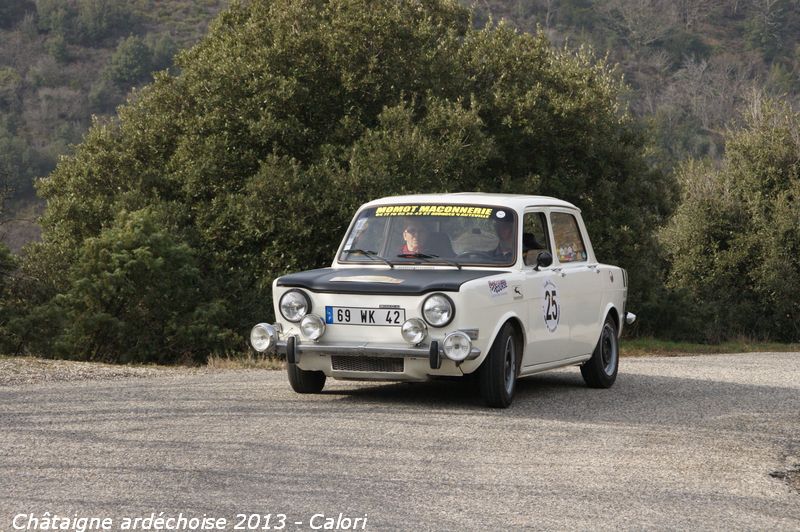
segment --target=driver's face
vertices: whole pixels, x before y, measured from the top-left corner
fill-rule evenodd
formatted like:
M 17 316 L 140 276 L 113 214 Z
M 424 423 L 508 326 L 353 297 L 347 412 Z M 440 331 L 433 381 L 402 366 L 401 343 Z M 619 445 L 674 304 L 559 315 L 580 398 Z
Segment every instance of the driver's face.
M 414 224 L 410 224 L 403 230 L 403 237 L 406 243 L 407 248 L 411 251 L 416 251 L 421 244 L 422 240 L 422 236 L 423 232 L 421 226 Z

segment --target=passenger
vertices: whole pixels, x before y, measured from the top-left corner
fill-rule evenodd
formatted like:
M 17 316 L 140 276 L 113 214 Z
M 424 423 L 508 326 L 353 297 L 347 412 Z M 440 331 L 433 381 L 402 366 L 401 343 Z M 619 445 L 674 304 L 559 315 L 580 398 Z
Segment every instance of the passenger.
M 513 219 L 508 218 L 495 221 L 495 231 L 499 240 L 497 246 L 491 253 L 493 257 L 499 260 L 509 260 L 513 257 L 515 245 L 514 238 L 514 224 Z

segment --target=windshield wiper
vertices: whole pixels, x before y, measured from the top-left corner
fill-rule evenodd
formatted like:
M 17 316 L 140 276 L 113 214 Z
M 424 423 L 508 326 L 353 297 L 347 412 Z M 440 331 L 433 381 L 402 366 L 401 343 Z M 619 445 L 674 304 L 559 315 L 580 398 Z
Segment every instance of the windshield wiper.
M 384 257 L 377 254 L 377 252 L 370 250 L 366 250 L 355 248 L 344 250 L 344 253 L 350 254 L 355 253 L 359 253 L 364 255 L 368 257 L 373 260 L 378 260 L 383 262 L 389 266 L 390 268 L 394 268 L 394 264 Z
M 462 265 L 455 261 L 443 258 L 437 255 L 415 252 L 417 253 L 402 253 L 397 255 L 398 257 L 403 258 L 416 258 L 426 260 L 433 259 L 437 259 L 437 261 L 445 263 L 456 267 L 460 270 L 462 269 Z

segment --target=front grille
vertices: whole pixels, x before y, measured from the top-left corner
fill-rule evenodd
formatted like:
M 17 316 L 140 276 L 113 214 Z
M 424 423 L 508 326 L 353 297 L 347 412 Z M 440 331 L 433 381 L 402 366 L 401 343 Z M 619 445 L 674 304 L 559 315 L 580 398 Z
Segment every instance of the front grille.
M 377 372 L 400 373 L 404 371 L 404 358 L 391 358 L 360 356 L 332 356 L 332 369 L 335 370 L 361 372 Z

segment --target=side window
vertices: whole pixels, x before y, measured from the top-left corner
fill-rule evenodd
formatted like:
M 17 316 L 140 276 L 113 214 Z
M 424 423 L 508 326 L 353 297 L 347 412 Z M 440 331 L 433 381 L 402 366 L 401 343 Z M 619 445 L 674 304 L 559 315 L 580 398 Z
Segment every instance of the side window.
M 538 254 L 543 251 L 550 251 L 549 241 L 546 220 L 544 213 L 534 212 L 529 213 L 525 213 L 523 220 L 523 233 L 522 238 L 523 250 L 523 254 L 525 265 L 535 265 L 537 260 Z
M 570 214 L 557 212 L 552 212 L 551 217 L 556 250 L 559 261 L 563 263 L 587 261 L 587 256 L 586 249 L 576 220 L 574 216 Z

